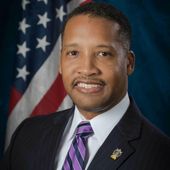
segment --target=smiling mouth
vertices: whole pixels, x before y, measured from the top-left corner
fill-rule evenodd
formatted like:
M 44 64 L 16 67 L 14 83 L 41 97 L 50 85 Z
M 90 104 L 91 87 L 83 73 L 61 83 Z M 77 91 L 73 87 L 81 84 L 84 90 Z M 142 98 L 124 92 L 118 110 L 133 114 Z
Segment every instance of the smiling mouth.
M 74 87 L 76 87 L 74 88 L 80 92 L 88 94 L 97 93 L 101 92 L 104 87 L 104 83 L 102 82 L 95 82 L 91 81 L 93 82 L 89 81 L 85 82 L 79 81 L 80 82 L 76 82 Z
M 82 83 L 78 83 L 77 85 L 78 87 L 87 89 L 96 88 L 100 87 L 102 85 L 96 84 L 90 84 Z

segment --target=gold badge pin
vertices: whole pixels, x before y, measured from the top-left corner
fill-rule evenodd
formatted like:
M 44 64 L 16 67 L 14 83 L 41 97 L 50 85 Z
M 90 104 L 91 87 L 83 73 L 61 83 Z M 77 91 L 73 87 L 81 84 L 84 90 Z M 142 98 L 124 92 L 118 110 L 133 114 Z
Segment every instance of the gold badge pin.
M 114 150 L 111 156 L 112 159 L 115 160 L 121 156 L 123 152 L 122 151 L 122 150 L 117 148 L 117 149 Z

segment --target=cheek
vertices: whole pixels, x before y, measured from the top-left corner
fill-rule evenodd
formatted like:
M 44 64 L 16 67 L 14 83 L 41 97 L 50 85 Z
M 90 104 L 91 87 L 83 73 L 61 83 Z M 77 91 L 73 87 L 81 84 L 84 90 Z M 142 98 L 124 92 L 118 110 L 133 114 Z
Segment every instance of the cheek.
M 77 61 L 74 59 L 70 58 L 66 56 L 62 56 L 61 62 L 61 66 L 62 72 L 66 72 L 68 74 L 76 68 L 76 65 L 78 65 Z
M 70 63 L 67 59 L 64 58 L 66 57 L 62 57 L 61 64 L 61 69 L 63 76 L 69 76 L 67 75 L 71 74 L 71 72 L 73 65 L 71 64 Z
M 64 85 L 66 90 L 69 90 L 71 87 L 71 85 L 74 79 L 74 74 L 75 66 L 74 65 L 64 61 L 62 61 L 61 66 L 62 77 Z
M 106 62 L 108 63 L 104 62 L 102 63 L 100 68 L 102 68 L 102 72 L 104 76 L 108 79 L 114 79 L 114 78 L 120 71 L 120 66 L 118 65 L 119 64 L 113 61 L 109 61 L 111 62 Z
M 126 78 L 126 72 L 125 74 L 126 70 L 124 69 L 126 69 L 124 65 L 123 64 L 121 65 L 117 63 L 118 64 L 110 64 L 106 66 L 103 70 L 103 77 L 108 85 L 109 85 L 112 90 L 113 86 L 115 88 L 119 88 L 120 85 L 121 87 L 122 82 L 123 84 Z

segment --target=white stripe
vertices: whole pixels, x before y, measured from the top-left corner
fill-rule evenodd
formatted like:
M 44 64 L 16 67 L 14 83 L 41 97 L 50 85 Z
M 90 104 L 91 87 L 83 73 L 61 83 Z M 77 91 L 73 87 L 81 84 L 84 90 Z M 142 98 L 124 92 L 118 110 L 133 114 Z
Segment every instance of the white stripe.
M 59 111 L 63 110 L 67 108 L 71 108 L 73 104 L 73 103 L 71 99 L 67 94 L 66 96 L 61 104 L 57 110 L 58 111 Z

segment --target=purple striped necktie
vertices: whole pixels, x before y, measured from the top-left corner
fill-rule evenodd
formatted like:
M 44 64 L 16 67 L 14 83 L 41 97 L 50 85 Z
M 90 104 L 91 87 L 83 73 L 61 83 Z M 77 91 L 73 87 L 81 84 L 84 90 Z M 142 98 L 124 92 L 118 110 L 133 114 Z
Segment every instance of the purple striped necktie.
M 93 134 L 93 130 L 89 122 L 82 121 L 79 125 L 78 124 L 76 135 L 71 145 L 66 157 L 62 170 L 84 170 L 85 168 L 85 164 L 87 161 L 87 149 L 86 144 L 87 146 L 87 140 L 89 136 Z

